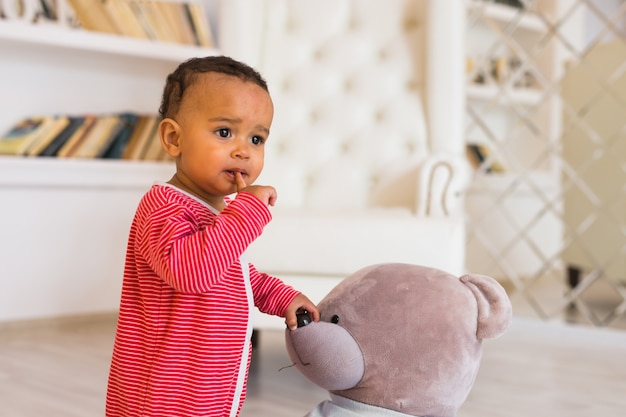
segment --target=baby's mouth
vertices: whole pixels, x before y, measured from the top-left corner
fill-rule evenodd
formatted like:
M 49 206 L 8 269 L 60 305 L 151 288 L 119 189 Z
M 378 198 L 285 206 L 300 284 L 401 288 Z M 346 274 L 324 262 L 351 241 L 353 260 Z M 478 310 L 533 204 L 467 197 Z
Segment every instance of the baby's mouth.
M 235 169 L 237 170 L 227 170 L 225 171 L 228 175 L 233 177 L 234 178 L 235 178 L 237 173 L 238 173 L 243 177 L 247 176 L 247 172 L 246 172 L 243 170 L 239 170 Z

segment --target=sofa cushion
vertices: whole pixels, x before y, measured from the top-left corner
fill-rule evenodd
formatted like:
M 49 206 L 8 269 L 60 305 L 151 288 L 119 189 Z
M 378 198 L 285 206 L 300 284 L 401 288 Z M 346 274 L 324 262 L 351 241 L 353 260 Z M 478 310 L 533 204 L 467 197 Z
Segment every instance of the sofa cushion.
M 286 208 L 272 208 L 273 219 L 266 227 L 263 233 L 249 248 L 250 259 L 259 270 L 277 275 L 288 274 L 319 276 L 345 276 L 369 264 L 384 262 L 403 262 L 426 265 L 443 269 L 456 273 L 462 273 L 464 260 L 459 257 L 464 242 L 462 221 L 453 221 L 449 218 L 425 218 L 414 216 L 410 211 L 401 209 L 334 210 Z

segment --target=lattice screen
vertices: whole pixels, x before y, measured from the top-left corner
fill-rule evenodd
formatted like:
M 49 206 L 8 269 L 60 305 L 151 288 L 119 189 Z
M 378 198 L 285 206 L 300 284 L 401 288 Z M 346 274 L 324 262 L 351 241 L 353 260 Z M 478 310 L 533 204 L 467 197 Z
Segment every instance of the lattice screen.
M 492 2 L 473 0 L 468 3 L 467 47 L 468 98 L 465 136 L 468 146 L 468 157 L 475 165 L 474 181 L 466 197 L 468 212 L 468 269 L 489 274 L 500 279 L 509 290 L 517 312 L 532 314 L 546 319 L 564 318 L 600 326 L 626 328 L 626 41 L 624 29 L 626 5 L 620 0 L 535 0 Z

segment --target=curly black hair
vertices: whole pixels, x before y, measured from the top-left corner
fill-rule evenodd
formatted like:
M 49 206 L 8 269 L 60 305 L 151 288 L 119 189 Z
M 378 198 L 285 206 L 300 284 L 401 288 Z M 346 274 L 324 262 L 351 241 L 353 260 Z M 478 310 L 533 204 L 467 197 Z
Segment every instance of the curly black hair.
M 256 70 L 246 64 L 226 56 L 209 56 L 207 57 L 192 58 L 183 62 L 171 73 L 167 77 L 159 110 L 159 112 L 162 118 L 171 117 L 176 114 L 179 109 L 185 90 L 195 83 L 198 75 L 202 73 L 213 72 L 225 74 L 237 77 L 244 81 L 253 82 L 269 92 L 266 81 Z

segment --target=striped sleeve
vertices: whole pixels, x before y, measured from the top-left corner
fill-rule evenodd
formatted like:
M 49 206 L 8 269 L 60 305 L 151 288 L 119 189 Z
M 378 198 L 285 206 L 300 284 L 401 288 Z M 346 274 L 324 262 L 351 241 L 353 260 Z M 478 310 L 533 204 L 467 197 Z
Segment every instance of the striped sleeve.
M 255 306 L 263 313 L 284 317 L 285 310 L 293 300 L 300 292 L 282 282 L 279 278 L 257 271 L 255 267 L 249 264 L 252 288 L 254 295 Z
M 219 215 L 215 215 L 210 223 L 202 227 L 195 224 L 197 213 L 191 213 L 189 208 L 176 202 L 160 205 L 158 209 L 143 218 L 142 236 L 138 237 L 138 251 L 158 275 L 168 284 L 181 293 L 205 293 L 219 283 L 227 270 L 237 263 L 240 256 L 246 249 L 261 233 L 264 227 L 271 219 L 271 214 L 265 205 L 253 195 L 241 192 Z

